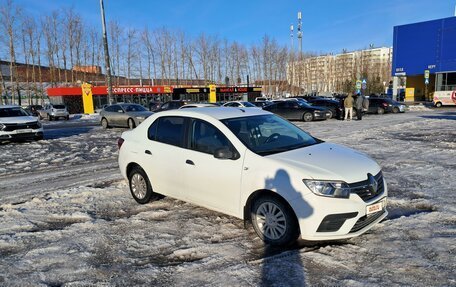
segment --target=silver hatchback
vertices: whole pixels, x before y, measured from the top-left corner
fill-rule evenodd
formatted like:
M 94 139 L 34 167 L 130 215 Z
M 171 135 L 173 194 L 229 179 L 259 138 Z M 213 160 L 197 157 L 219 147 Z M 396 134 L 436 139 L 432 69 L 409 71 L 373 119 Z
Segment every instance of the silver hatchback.
M 131 129 L 135 128 L 137 126 L 148 117 L 154 113 L 149 111 L 142 106 L 138 104 L 124 103 L 120 103 L 107 106 L 100 112 L 101 122 L 102 127 L 106 129 L 110 127 L 127 127 Z

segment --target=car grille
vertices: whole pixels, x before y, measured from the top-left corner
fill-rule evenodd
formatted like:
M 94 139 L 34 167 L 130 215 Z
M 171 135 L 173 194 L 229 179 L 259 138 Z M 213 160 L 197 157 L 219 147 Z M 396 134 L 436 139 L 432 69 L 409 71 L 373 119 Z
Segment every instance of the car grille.
M 361 230 L 375 221 L 379 218 L 386 212 L 385 210 L 381 210 L 381 211 L 364 216 L 358 219 L 358 220 L 352 228 L 349 233 L 353 233 L 358 231 Z
M 383 193 L 384 189 L 384 184 L 382 172 L 381 171 L 376 175 L 374 177 L 377 183 L 378 184 L 377 189 L 374 193 L 370 187 L 370 183 L 369 180 L 367 180 L 359 182 L 349 184 L 349 186 L 352 190 L 352 193 L 356 193 L 359 196 L 366 202 L 374 198 Z
M 24 129 L 38 129 L 39 127 L 38 122 L 30 122 L 26 123 L 16 124 L 5 123 L 4 126 L 3 131 L 12 131 Z

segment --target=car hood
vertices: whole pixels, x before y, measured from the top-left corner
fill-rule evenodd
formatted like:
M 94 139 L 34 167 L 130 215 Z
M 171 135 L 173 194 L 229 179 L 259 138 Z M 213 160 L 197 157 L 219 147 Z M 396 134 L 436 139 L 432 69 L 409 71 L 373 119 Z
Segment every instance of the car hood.
M 144 117 L 146 118 L 153 114 L 153 112 L 147 111 L 142 111 L 138 112 L 128 112 L 127 114 L 131 116 L 138 117 Z
M 362 181 L 367 179 L 367 173 L 376 174 L 380 171 L 380 167 L 373 159 L 362 153 L 340 145 L 328 143 L 322 143 L 307 147 L 267 156 L 295 168 L 299 169 L 302 173 L 303 179 L 340 180 L 350 183 Z
M 38 121 L 37 117 L 29 116 L 22 116 L 18 117 L 0 117 L 0 123 L 14 124 L 17 123 L 25 123 L 34 122 Z

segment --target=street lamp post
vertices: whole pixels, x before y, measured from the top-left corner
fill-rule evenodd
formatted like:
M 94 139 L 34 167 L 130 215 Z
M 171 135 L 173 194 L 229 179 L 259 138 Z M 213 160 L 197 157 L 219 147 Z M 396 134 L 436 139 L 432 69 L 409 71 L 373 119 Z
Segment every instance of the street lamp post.
M 112 90 L 111 72 L 110 63 L 110 59 L 109 54 L 107 37 L 106 24 L 105 17 L 103 0 L 100 0 L 100 5 L 102 22 L 103 36 L 103 42 L 105 58 L 105 65 L 107 81 L 108 89 L 108 102 L 111 106 L 113 97 Z

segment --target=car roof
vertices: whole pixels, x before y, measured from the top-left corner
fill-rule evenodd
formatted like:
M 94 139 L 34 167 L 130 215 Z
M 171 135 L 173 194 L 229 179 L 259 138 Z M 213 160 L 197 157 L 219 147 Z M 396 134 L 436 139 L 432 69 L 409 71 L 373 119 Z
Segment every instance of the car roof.
M 185 109 L 179 109 L 160 112 L 159 115 L 161 116 L 165 115 L 170 116 L 196 116 L 203 115 L 211 117 L 215 119 L 221 120 L 225 119 L 242 117 L 251 116 L 272 114 L 268 112 L 261 109 L 241 108 L 230 108 L 228 109 L 224 107 L 212 107 L 214 108 L 203 109 L 205 108 Z

